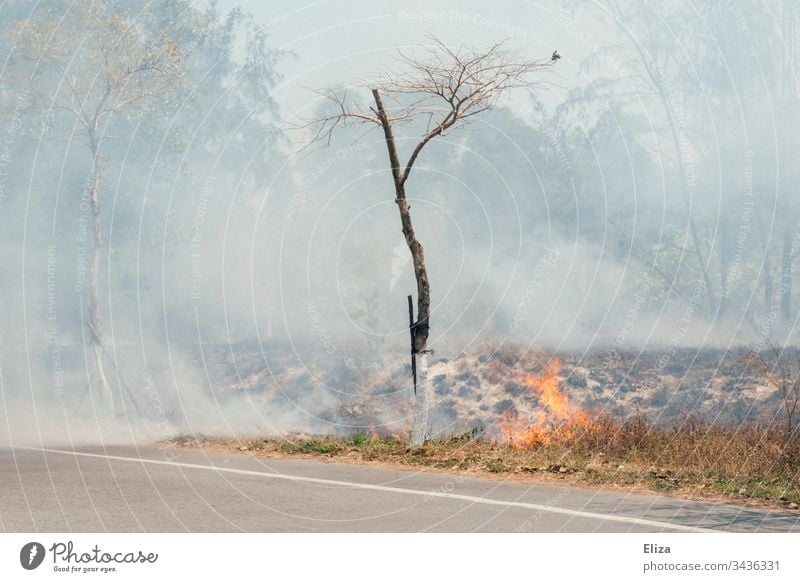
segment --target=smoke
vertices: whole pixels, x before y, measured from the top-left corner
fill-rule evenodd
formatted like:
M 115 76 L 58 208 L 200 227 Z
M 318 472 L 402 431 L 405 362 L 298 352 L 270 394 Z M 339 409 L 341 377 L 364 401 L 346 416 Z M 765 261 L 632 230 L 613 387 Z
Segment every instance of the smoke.
M 113 411 L 98 390 L 87 320 L 92 253 L 91 210 L 86 194 L 93 164 L 79 123 L 44 103 L 60 103 L 70 77 L 49 72 L 23 84 L 25 62 L 14 62 L 15 29 L 45 14 L 14 1 L 0 8 L 4 115 L 0 125 L 0 321 L 5 332 L 0 336 L 1 441 L 19 443 L 152 441 L 180 434 L 348 434 L 359 430 L 405 433 L 411 412 L 406 295 L 416 295 L 416 284 L 400 227 L 382 134 L 342 128 L 326 148 L 300 150 L 288 126 L 321 109 L 317 94 L 302 88 L 356 82 L 359 72 L 379 72 L 391 63 L 396 46 L 418 43 L 420 23 L 449 43 L 485 46 L 507 35 L 533 59 L 562 53 L 555 76 L 533 92 L 516 91 L 463 130 L 432 140 L 406 183 L 415 227 L 426 253 L 433 295 L 430 343 L 444 378 L 451 362 L 496 345 L 587 354 L 595 352 L 663 351 L 796 341 L 799 210 L 792 196 L 797 160 L 796 52 L 763 7 L 742 1 L 727 19 L 714 20 L 717 7 L 678 2 L 655 15 L 631 2 L 624 18 L 614 19 L 572 2 L 526 20 L 480 1 L 423 14 L 412 3 L 390 18 L 391 39 L 373 27 L 364 35 L 347 33 L 349 15 L 331 16 L 348 39 L 338 55 L 326 34 L 308 40 L 295 16 L 273 32 L 269 7 L 251 17 L 184 2 L 138 10 L 132 3 L 118 3 L 137 23 L 171 33 L 187 61 L 186 79 L 172 96 L 133 116 L 113 116 L 104 129 L 101 217 L 104 243 L 99 293 L 114 400 Z M 403 155 L 415 145 L 420 127 L 397 128 Z M 458 422 L 456 415 L 437 409 L 431 422 L 443 433 Z M 53 1 L 51 8 L 64 11 L 69 3 Z M 541 22 L 535 31 L 516 23 Z M 353 100 L 369 97 L 350 87 Z

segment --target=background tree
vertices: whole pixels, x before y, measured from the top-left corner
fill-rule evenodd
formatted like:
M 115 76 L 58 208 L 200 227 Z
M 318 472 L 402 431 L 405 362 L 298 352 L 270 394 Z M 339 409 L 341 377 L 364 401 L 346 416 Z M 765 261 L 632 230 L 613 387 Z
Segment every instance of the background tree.
M 27 19 L 18 21 L 12 39 L 14 67 L 27 84 L 32 109 L 40 113 L 48 130 L 58 129 L 64 121 L 80 129 L 89 155 L 90 168 L 86 195 L 82 196 L 90 209 L 93 250 L 89 271 L 89 302 L 86 320 L 93 348 L 96 378 L 109 411 L 114 412 L 114 399 L 104 364 L 106 357 L 116 367 L 115 360 L 105 344 L 100 294 L 100 275 L 104 252 L 104 237 L 101 219 L 101 190 L 103 175 L 109 160 L 104 154 L 107 141 L 115 136 L 120 120 L 153 118 L 179 84 L 182 76 L 182 58 L 177 43 L 167 34 L 156 34 L 141 21 L 112 3 L 96 0 L 87 2 L 64 4 L 58 3 L 33 12 Z
M 693 69 L 685 51 L 675 49 L 675 31 L 680 31 L 690 37 L 696 30 L 686 31 L 686 22 L 692 22 L 688 6 L 679 5 L 663 13 L 643 4 L 626 0 L 611 0 L 599 10 L 595 4 L 581 0 L 566 0 L 565 5 L 576 8 L 583 5 L 610 28 L 618 30 L 621 40 L 603 48 L 602 56 L 614 55 L 625 71 L 625 76 L 615 71 L 613 79 L 602 77 L 593 82 L 607 88 L 606 97 L 612 97 L 618 106 L 641 107 L 642 103 L 652 102 L 660 111 L 663 128 L 647 132 L 646 139 L 653 140 L 659 133 L 672 151 L 664 150 L 665 160 L 672 154 L 673 174 L 679 195 L 675 204 L 684 207 L 683 219 L 687 226 L 678 233 L 678 240 L 666 242 L 666 249 L 659 244 L 652 262 L 654 272 L 663 271 L 657 263 L 663 251 L 677 250 L 680 254 L 679 263 L 688 255 L 695 263 L 696 275 L 703 283 L 705 301 L 700 304 L 709 321 L 716 316 L 720 307 L 718 286 L 711 273 L 711 251 L 705 241 L 699 221 L 697 205 L 697 169 L 695 164 L 698 154 L 690 120 L 691 111 L 687 111 L 684 100 L 699 88 L 688 79 Z M 669 281 L 669 288 L 674 287 L 673 282 Z
M 427 362 L 431 307 L 430 285 L 423 246 L 418 239 L 412 223 L 411 208 L 406 195 L 406 186 L 416 161 L 427 144 L 470 121 L 474 117 L 497 106 L 498 100 L 505 92 L 517 88 L 531 88 L 537 84 L 530 75 L 543 71 L 560 57 L 555 51 L 549 61 L 529 61 L 500 42 L 485 50 L 466 48 L 452 49 L 434 37 L 432 46 L 425 48 L 420 56 L 400 54 L 401 71 L 382 75 L 376 82 L 364 84 L 371 94 L 373 104 L 366 106 L 348 98 L 348 92 L 329 91 L 320 93 L 333 108 L 332 113 L 311 119 L 303 127 L 312 130 L 312 142 L 330 142 L 332 132 L 339 126 L 362 125 L 380 128 L 388 155 L 396 202 L 400 217 L 403 235 L 411 255 L 417 287 L 417 305 L 416 318 L 411 325 L 413 362 L 419 375 L 411 444 L 419 444 L 424 441 L 427 422 Z M 403 156 L 402 140 L 396 137 L 395 129 L 406 125 L 416 132 L 410 151 Z
M 574 90 L 564 108 L 582 107 L 587 100 L 595 105 L 588 122 L 599 129 L 604 109 L 613 113 L 616 127 L 627 142 L 649 149 L 651 169 L 640 163 L 633 165 L 640 176 L 652 181 L 651 190 L 663 192 L 664 222 L 658 227 L 654 216 L 638 221 L 644 228 L 637 240 L 631 239 L 630 252 L 659 282 L 659 301 L 688 300 L 701 282 L 704 296 L 695 299 L 700 314 L 715 327 L 745 324 L 759 335 L 765 325 L 777 335 L 791 334 L 793 266 L 797 252 L 792 253 L 798 211 L 790 185 L 797 182 L 792 153 L 798 148 L 792 123 L 774 123 L 796 118 L 796 34 L 798 11 L 792 2 L 778 2 L 775 12 L 765 11 L 762 3 L 748 0 L 732 8 L 723 0 L 695 3 L 681 2 L 664 6 L 646 5 L 629 0 L 610 0 L 602 5 L 581 0 L 563 0 L 566 10 L 579 9 L 613 31 L 582 63 L 592 80 L 587 87 Z M 648 123 L 627 124 L 616 122 L 620 114 L 637 117 Z M 603 151 L 614 143 L 609 135 L 598 141 Z

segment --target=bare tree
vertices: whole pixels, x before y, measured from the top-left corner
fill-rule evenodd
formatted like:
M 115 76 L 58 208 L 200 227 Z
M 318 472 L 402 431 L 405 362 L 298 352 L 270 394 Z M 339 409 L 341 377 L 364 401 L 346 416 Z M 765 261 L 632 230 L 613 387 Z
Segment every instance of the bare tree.
M 100 0 L 64 5 L 62 15 L 41 9 L 18 27 L 12 37 L 16 67 L 24 77 L 34 109 L 43 113 L 43 121 L 49 125 L 56 124 L 59 116 L 65 116 L 83 135 L 90 158 L 90 175 L 87 187 L 88 204 L 91 214 L 94 249 L 89 271 L 89 301 L 87 324 L 93 348 L 97 380 L 109 410 L 114 413 L 114 398 L 103 363 L 106 357 L 116 368 L 116 363 L 104 342 L 99 282 L 104 243 L 101 219 L 101 189 L 103 172 L 108 160 L 103 151 L 115 121 L 136 116 L 152 115 L 159 103 L 178 83 L 182 74 L 180 51 L 171 39 L 154 35 L 134 19 L 112 8 L 110 3 Z
M 332 108 L 332 113 L 310 119 L 299 127 L 311 131 L 311 143 L 330 143 L 332 133 L 338 127 L 361 125 L 381 128 L 388 155 L 395 196 L 405 240 L 411 254 L 417 287 L 417 314 L 412 326 L 412 357 L 419 374 L 419 386 L 412 443 L 418 443 L 424 440 L 427 388 L 426 382 L 431 300 L 430 287 L 423 246 L 418 240 L 412 223 L 411 210 L 406 194 L 406 187 L 413 168 L 421 152 L 432 140 L 468 123 L 472 118 L 497 106 L 499 97 L 511 89 L 535 87 L 537 83 L 531 75 L 541 73 L 561 57 L 556 51 L 548 61 L 530 61 L 501 42 L 483 50 L 466 48 L 452 49 L 432 36 L 431 46 L 422 48 L 420 55 L 399 54 L 400 70 L 397 74 L 384 74 L 373 83 L 363 83 L 361 87 L 369 90 L 373 103 L 367 106 L 350 99 L 347 92 L 324 91 L 319 93 Z M 404 159 L 394 131 L 401 126 L 408 126 L 418 131 L 410 151 Z

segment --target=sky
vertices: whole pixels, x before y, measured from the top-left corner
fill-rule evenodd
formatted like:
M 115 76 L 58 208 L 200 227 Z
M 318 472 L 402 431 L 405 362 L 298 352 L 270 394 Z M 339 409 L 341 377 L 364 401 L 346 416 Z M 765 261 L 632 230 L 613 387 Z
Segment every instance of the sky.
M 519 1 L 498 3 L 479 0 L 437 2 L 434 10 L 430 3 L 419 0 L 387 1 L 352 1 L 334 0 L 290 2 L 269 2 L 226 0 L 219 3 L 220 8 L 229 9 L 238 6 L 252 14 L 258 23 L 266 27 L 274 47 L 292 52 L 295 56 L 282 64 L 283 81 L 275 93 L 276 99 L 286 108 L 292 103 L 303 104 L 313 97 L 308 88 L 347 84 L 361 78 L 367 78 L 392 64 L 397 51 L 430 43 L 429 34 L 450 45 L 483 48 L 501 40 L 533 60 L 547 60 L 555 49 L 562 55 L 557 74 L 543 96 L 544 101 L 554 102 L 562 98 L 568 88 L 580 82 L 579 63 L 592 50 L 599 28 L 584 15 L 575 15 L 552 1 L 535 2 Z

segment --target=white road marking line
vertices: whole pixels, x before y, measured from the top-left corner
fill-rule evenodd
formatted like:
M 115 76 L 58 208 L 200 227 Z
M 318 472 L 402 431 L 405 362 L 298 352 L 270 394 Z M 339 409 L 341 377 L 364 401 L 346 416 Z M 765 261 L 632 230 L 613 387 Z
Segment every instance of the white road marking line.
M 171 461 L 110 455 L 56 449 L 5 445 L 4 447 L 91 458 L 146 464 L 177 467 L 251 476 L 348 488 L 369 490 L 408 495 L 414 495 L 429 498 L 440 498 L 457 500 L 477 504 L 521 508 L 583 518 L 645 526 L 687 532 L 719 532 L 717 530 L 625 516 L 609 515 L 525 502 L 507 501 L 436 491 L 428 491 L 362 483 L 257 471 L 191 463 L 183 463 Z

